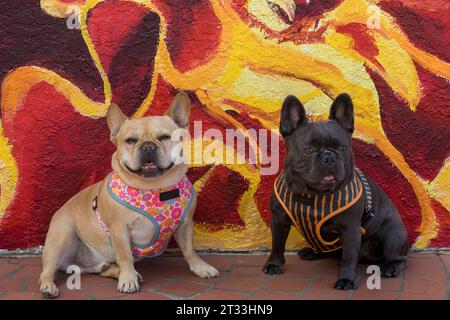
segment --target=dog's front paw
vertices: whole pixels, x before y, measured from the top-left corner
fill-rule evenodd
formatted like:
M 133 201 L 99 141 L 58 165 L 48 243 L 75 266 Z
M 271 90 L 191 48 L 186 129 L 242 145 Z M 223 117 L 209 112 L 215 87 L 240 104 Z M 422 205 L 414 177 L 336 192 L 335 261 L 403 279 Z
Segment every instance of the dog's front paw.
M 55 298 L 59 296 L 59 291 L 55 283 L 53 282 L 43 282 L 40 287 L 40 291 L 43 297 L 48 298 Z
M 125 293 L 134 293 L 140 291 L 140 287 L 139 282 L 142 282 L 142 278 L 138 272 L 134 271 L 127 271 L 129 272 L 124 272 L 120 274 L 118 284 L 117 290 L 120 292 Z
M 272 263 L 267 263 L 267 264 L 263 266 L 263 271 L 265 274 L 272 275 L 279 275 L 283 273 L 283 270 L 281 265 L 277 265 Z
M 219 275 L 219 271 L 204 261 L 203 261 L 190 265 L 190 270 L 195 274 L 201 278 L 211 278 L 218 277 Z
M 335 284 L 334 287 L 336 289 L 341 290 L 345 290 L 356 289 L 357 286 L 356 285 L 355 281 L 347 279 L 338 279 Z

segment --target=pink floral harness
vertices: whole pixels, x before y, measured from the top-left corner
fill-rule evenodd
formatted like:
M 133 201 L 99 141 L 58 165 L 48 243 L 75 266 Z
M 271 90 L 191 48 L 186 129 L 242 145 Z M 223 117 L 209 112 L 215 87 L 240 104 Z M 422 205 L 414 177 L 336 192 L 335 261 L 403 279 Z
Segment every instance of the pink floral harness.
M 117 174 L 113 173 L 108 178 L 107 190 L 110 196 L 119 203 L 127 208 L 137 212 L 150 220 L 154 226 L 154 235 L 149 243 L 143 245 L 132 243 L 131 249 L 135 257 L 154 257 L 160 255 L 167 249 L 169 241 L 180 224 L 188 213 L 195 194 L 193 186 L 186 176 L 182 178 L 179 182 L 171 187 L 165 189 L 145 190 L 134 188 L 128 185 L 121 180 Z M 101 217 L 97 204 L 97 196 L 93 201 L 93 208 L 102 228 L 110 235 L 109 229 L 106 225 Z

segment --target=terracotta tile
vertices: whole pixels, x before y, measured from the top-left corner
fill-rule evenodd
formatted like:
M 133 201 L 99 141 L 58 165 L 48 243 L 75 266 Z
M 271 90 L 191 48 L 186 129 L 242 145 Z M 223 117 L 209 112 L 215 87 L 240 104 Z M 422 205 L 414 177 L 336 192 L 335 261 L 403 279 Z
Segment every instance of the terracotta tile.
M 231 270 L 232 266 L 235 262 L 235 260 L 236 256 L 232 255 L 202 255 L 201 257 L 207 262 L 218 270 L 220 271 Z
M 288 277 L 311 277 L 317 274 L 318 274 L 318 268 L 316 264 L 312 263 L 311 264 L 305 263 L 301 263 L 297 265 L 293 264 L 286 264 L 284 267 L 284 274 Z
M 137 268 L 142 265 L 143 266 L 184 266 L 188 266 L 188 265 L 183 256 L 163 256 L 159 257 L 146 259 L 144 259 L 136 263 L 135 266 Z
M 247 294 L 243 292 L 215 289 L 211 289 L 201 294 L 194 299 L 199 300 L 241 300 L 246 298 Z
M 136 269 L 145 277 L 141 292 L 134 294 L 118 293 L 117 288 L 117 280 L 106 278 L 92 274 L 82 274 L 81 282 L 82 290 L 68 290 L 66 286 L 67 273 L 57 272 L 55 281 L 60 290 L 60 299 L 163 299 L 196 297 L 196 299 L 262 299 L 266 300 L 281 299 L 362 299 L 375 300 L 384 299 L 389 300 L 398 298 L 405 299 L 444 299 L 448 290 L 446 286 L 447 274 L 444 269 L 449 267 L 450 255 L 418 254 L 411 254 L 408 268 L 404 276 L 396 278 L 381 278 L 381 290 L 369 290 L 366 285 L 367 276 L 366 265 L 359 266 L 358 290 L 340 291 L 333 288 L 339 269 L 339 260 L 333 258 L 314 261 L 303 261 L 296 255 L 286 255 L 286 264 L 282 275 L 272 276 L 266 275 L 261 271 L 268 255 L 205 255 L 201 257 L 221 271 L 221 278 L 202 279 L 191 273 L 182 256 L 165 256 L 150 260 L 144 260 L 136 264 Z M 31 257 L 13 258 L 0 258 L 0 291 L 0 299 L 41 299 L 37 280 L 41 271 L 40 257 Z M 404 292 L 400 292 L 402 285 L 402 278 L 404 278 Z
M 235 259 L 235 265 L 250 266 L 257 266 L 261 268 L 264 265 L 268 258 L 268 256 L 264 255 L 236 255 L 234 261 Z
M 310 279 L 300 279 L 278 278 L 274 278 L 270 280 L 266 284 L 265 288 L 271 290 L 289 291 L 300 292 L 306 289 L 310 285 L 311 281 Z
M 17 278 L 24 280 L 25 291 L 30 292 L 40 292 L 40 288 L 39 279 L 36 277 L 31 277 L 29 278 Z M 65 282 L 61 281 L 55 281 L 59 288 L 64 282 L 65 285 Z
M 200 293 L 208 288 L 208 286 L 195 283 L 186 281 L 177 281 L 173 282 L 158 288 L 158 292 L 168 293 L 169 294 L 182 297 L 190 297 L 196 294 Z
M 328 259 L 324 259 L 316 261 L 317 263 L 317 271 L 319 276 L 335 276 L 337 277 L 339 270 L 339 259 L 330 258 Z
M 11 278 L 7 279 L 0 279 L 0 292 L 8 292 L 15 291 L 19 292 L 23 290 L 25 286 L 25 280 L 21 278 Z
M 177 274 L 170 274 L 161 273 L 161 276 L 165 278 L 165 279 L 174 280 L 180 280 L 192 282 L 197 283 L 203 283 L 207 285 L 210 285 L 217 282 L 222 276 L 226 276 L 230 272 L 224 271 L 220 272 L 220 276 L 219 277 L 209 278 L 202 278 L 198 276 L 189 270 L 188 266 L 187 268 L 182 270 Z M 153 273 L 153 277 L 157 277 L 160 275 L 156 276 Z
M 360 290 L 358 289 L 353 292 L 351 299 L 354 300 L 396 300 L 399 294 L 400 293 L 392 291 L 376 290 Z
M 8 292 L 0 297 L 0 300 L 41 300 L 42 298 L 40 294 L 41 293 L 29 292 Z
M 262 270 L 262 266 L 236 266 L 232 269 L 231 273 L 240 276 L 253 277 L 264 277 L 265 275 L 263 271 Z
M 140 293 L 130 294 L 125 296 L 119 297 L 119 300 L 168 300 L 169 298 L 157 293 L 153 292 L 138 292 Z
M 145 277 L 143 283 L 141 283 L 141 288 L 143 291 L 147 291 L 147 290 L 156 288 L 165 284 L 170 283 L 168 282 L 172 281 L 164 278 L 156 277 Z
M 40 274 L 42 271 L 42 267 L 39 265 L 25 265 L 21 269 L 14 273 L 14 277 L 19 278 L 25 278 L 29 277 L 38 278 Z
M 406 292 L 402 293 L 399 299 L 402 300 L 445 300 L 445 298 L 444 294 L 434 293 L 436 294 L 417 293 Z
M 349 297 L 350 293 L 350 291 L 339 290 L 333 289 L 311 289 L 303 295 L 302 299 L 309 300 L 345 300 Z
M 243 291 L 253 292 L 261 288 L 262 288 L 263 284 L 264 284 L 265 280 L 259 279 L 248 279 L 232 276 L 228 276 L 230 277 L 223 278 L 218 281 L 216 287 L 220 289 L 238 290 Z
M 3 258 L 0 260 L 3 260 L 1 264 L 0 265 L 0 278 L 11 275 L 13 273 L 22 268 L 22 265 L 21 265 L 17 263 L 11 263 L 6 261 L 8 260 Z
M 152 277 L 161 277 L 170 279 L 174 279 L 180 277 L 186 277 L 190 275 L 191 273 L 188 266 L 187 265 L 185 266 L 151 266 L 140 272 L 143 277 L 145 278 L 149 276 Z
M 335 290 L 333 287 L 336 281 L 337 281 L 337 277 L 335 276 L 323 276 L 313 280 L 312 285 L 312 289 L 327 290 L 331 289 Z
M 446 267 L 447 276 L 450 276 L 450 254 L 440 254 L 440 257 L 444 263 Z
M 84 289 L 82 290 L 87 294 L 85 295 L 91 299 L 101 300 L 104 299 L 113 299 L 128 295 L 127 293 L 122 293 L 117 290 L 117 282 L 113 284 L 110 284 L 100 285 Z
M 42 258 L 39 256 L 35 256 L 33 257 L 19 257 L 17 258 L 17 262 L 22 265 L 35 265 L 42 266 Z
M 445 282 L 441 282 L 422 280 L 406 280 L 404 284 L 403 291 L 404 292 L 414 293 L 433 294 L 444 294 L 446 290 L 446 287 Z
M 98 274 L 81 274 L 81 287 L 84 288 L 88 288 L 97 286 L 102 285 L 116 285 L 117 287 L 117 280 L 112 278 L 103 277 Z M 65 284 L 69 275 L 67 274 L 62 273 L 61 275 L 63 279 L 61 281 Z
M 425 280 L 442 281 L 446 279 L 446 274 L 443 266 L 440 260 L 437 256 L 432 256 L 434 257 L 429 259 L 419 258 L 412 258 L 408 259 L 407 266 L 405 273 L 405 279 L 421 280 Z
M 261 290 L 248 298 L 248 299 L 253 300 L 298 300 L 300 299 L 299 295 L 293 292 L 279 291 L 265 290 Z
M 68 289 L 64 286 L 59 286 L 60 293 L 60 297 L 59 295 L 58 299 L 63 300 L 86 300 L 90 298 L 86 295 L 86 291 L 84 290 L 70 290 Z

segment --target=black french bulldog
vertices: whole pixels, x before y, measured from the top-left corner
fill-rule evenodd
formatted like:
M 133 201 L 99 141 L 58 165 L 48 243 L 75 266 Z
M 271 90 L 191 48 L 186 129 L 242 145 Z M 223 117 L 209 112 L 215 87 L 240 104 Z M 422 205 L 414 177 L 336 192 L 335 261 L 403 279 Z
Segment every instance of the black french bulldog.
M 268 260 L 262 270 L 269 275 L 281 274 L 285 261 L 284 254 L 286 241 L 292 224 L 297 227 L 311 247 L 303 249 L 298 253 L 303 260 L 312 260 L 334 255 L 341 255 L 341 267 L 334 288 L 344 290 L 356 288 L 358 261 L 380 265 L 382 276 L 395 278 L 406 266 L 408 247 L 406 230 L 395 206 L 382 190 L 369 178 L 354 166 L 353 154 L 351 144 L 354 127 L 354 109 L 350 95 L 343 93 L 335 99 L 330 109 L 329 120 L 316 122 L 309 121 L 302 103 L 294 96 L 287 96 L 282 107 L 280 119 L 280 132 L 285 140 L 287 151 L 282 172 L 276 181 L 270 200 L 271 216 L 272 250 Z

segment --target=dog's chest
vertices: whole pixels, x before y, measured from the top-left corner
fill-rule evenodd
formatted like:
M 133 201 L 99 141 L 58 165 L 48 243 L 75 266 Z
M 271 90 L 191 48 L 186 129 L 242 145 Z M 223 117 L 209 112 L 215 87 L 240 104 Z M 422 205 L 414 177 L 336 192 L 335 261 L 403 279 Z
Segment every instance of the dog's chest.
M 293 223 L 311 247 L 317 250 L 325 252 L 333 251 L 339 249 L 341 245 L 339 238 L 334 232 L 330 223 L 332 218 L 339 214 L 343 213 L 358 202 L 363 194 L 363 189 L 361 181 L 356 174 L 348 184 L 333 192 L 327 192 L 311 194 L 295 194 L 289 190 L 285 181 L 283 172 L 276 180 L 274 186 L 274 193 L 280 204 Z
M 183 222 L 184 218 L 189 211 L 191 202 L 194 197 L 194 190 L 192 185 L 186 177 L 176 184 L 169 188 L 162 190 L 143 190 L 134 188 L 127 185 L 117 176 L 113 174 L 110 178 L 108 184 L 108 191 L 112 198 L 127 209 L 132 215 L 132 221 L 130 224 L 133 254 L 138 257 L 150 256 L 155 256 L 164 252 L 167 247 L 169 242 L 179 225 Z
M 153 223 L 147 218 L 133 211 L 133 218 L 132 222 L 130 226 L 131 237 L 132 243 L 139 244 L 145 244 L 150 242 L 153 237 L 155 233 L 155 227 Z

